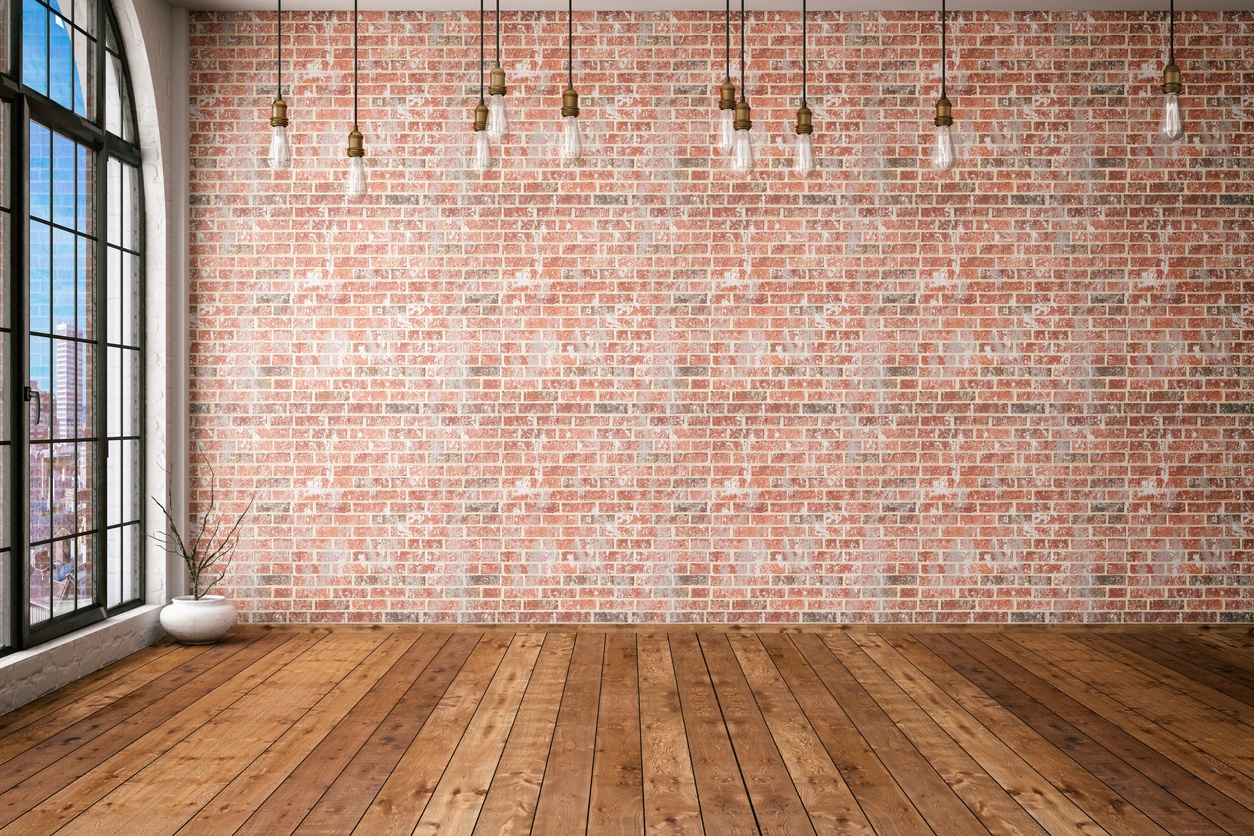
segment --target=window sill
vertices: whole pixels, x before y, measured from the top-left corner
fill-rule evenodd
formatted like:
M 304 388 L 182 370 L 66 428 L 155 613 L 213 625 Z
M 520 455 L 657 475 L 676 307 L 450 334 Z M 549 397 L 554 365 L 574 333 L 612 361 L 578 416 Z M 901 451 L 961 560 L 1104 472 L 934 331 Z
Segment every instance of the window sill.
M 157 641 L 164 636 L 157 619 L 163 605 L 145 605 L 29 649 L 0 658 L 0 714 L 6 713 L 85 676 Z

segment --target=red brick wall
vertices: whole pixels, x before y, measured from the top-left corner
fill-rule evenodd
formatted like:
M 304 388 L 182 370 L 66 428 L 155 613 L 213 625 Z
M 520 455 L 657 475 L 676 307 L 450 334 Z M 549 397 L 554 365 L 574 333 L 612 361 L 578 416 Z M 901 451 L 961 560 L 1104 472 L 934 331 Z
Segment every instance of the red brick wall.
M 562 171 L 552 143 L 565 81 L 565 16 L 508 13 L 503 36 L 513 131 L 486 176 L 465 168 L 477 88 L 477 16 L 373 12 L 361 16 L 361 121 L 370 167 L 370 195 L 360 203 L 342 197 L 351 113 L 351 27 L 345 13 L 291 14 L 292 65 L 285 74 L 296 163 L 287 173 L 264 167 L 274 51 L 274 14 L 192 15 L 192 429 L 234 509 L 258 501 L 227 588 L 250 621 L 1247 621 L 1254 610 L 1254 263 L 1254 13 L 1182 14 L 1176 30 L 1189 140 L 1170 149 L 1155 142 L 1166 17 L 1141 13 L 961 14 L 952 23 L 950 87 L 961 146 L 960 168 L 941 176 L 925 167 L 939 73 L 936 17 L 911 13 L 812 16 L 811 95 L 820 172 L 801 182 L 788 171 L 801 49 L 797 14 L 751 14 L 748 76 L 759 170 L 745 181 L 709 148 L 724 44 L 721 14 L 576 13 L 576 84 L 584 110 L 586 167 Z

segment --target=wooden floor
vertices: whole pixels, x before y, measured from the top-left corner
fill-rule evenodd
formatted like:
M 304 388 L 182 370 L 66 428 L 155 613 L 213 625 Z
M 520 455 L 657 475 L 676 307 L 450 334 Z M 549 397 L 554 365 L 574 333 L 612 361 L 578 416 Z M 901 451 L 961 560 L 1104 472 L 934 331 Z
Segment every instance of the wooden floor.
M 988 629 L 674 630 L 428 631 L 410 628 L 327 631 L 247 628 L 213 647 L 154 646 L 0 719 L 0 826 L 5 834 L 347 834 L 611 834 L 1038 833 L 1131 834 L 1254 833 L 1254 630 L 1235 627 L 1204 629 Z

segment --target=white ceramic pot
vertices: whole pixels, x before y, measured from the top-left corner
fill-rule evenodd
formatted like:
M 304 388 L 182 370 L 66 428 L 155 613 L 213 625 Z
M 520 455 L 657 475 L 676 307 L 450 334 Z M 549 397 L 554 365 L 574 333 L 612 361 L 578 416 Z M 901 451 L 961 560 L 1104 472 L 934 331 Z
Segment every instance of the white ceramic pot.
M 237 624 L 237 613 L 234 604 L 221 595 L 207 595 L 198 600 L 189 595 L 174 597 L 171 603 L 162 609 L 159 618 L 163 629 L 173 638 L 183 644 L 209 644 L 221 640 Z

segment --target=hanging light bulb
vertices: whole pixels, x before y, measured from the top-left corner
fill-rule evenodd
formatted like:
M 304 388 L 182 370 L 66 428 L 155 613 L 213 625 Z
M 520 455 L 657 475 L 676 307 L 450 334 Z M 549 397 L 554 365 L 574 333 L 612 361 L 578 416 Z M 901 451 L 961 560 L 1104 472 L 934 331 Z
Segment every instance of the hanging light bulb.
M 568 88 L 563 92 L 562 121 L 562 134 L 559 149 L 559 157 L 567 165 L 577 165 L 582 155 L 582 146 L 578 118 L 580 111 L 577 93 L 573 87 L 573 0 L 568 0 Z
M 732 167 L 735 172 L 744 175 L 750 174 L 753 170 L 754 162 L 750 133 L 752 125 L 751 116 L 751 109 L 745 97 L 745 23 L 744 0 L 741 0 L 740 24 L 741 28 L 741 80 L 740 101 L 735 105 L 733 126 L 735 132 L 732 159 Z
M 946 18 L 945 0 L 942 0 L 941 19 L 941 95 L 937 102 L 934 123 L 936 129 L 931 164 L 936 171 L 950 171 L 957 161 L 952 135 L 952 106 L 947 97 L 946 84 Z
M 802 92 L 800 106 L 797 112 L 797 122 L 795 130 L 797 137 L 795 167 L 797 174 L 804 177 L 812 173 L 815 167 L 811 137 L 813 132 L 812 113 L 807 104 L 807 15 L 806 0 L 802 0 L 803 41 L 802 46 Z
M 346 192 L 349 197 L 360 197 L 366 193 L 367 187 L 363 137 L 358 128 L 358 15 L 357 0 L 354 0 L 353 13 L 353 128 L 349 135 L 347 153 L 349 160 L 349 173 Z
M 484 60 L 483 16 L 483 0 L 480 0 L 480 60 L 478 68 L 479 72 L 479 100 L 474 112 L 474 135 L 475 139 L 474 150 L 471 160 L 471 168 L 477 171 L 487 171 L 491 166 L 491 158 L 487 128 L 489 120 L 489 109 L 484 100 L 483 70 Z
M 495 17 L 496 27 L 496 54 L 495 65 L 491 71 L 489 89 L 489 111 L 487 127 L 488 138 L 498 143 L 508 132 L 509 126 L 505 104 L 506 86 L 505 72 L 500 65 L 500 19 L 499 0 L 497 0 Z
M 1174 61 L 1174 0 L 1171 0 L 1169 14 L 1170 43 L 1169 50 L 1169 63 L 1164 69 L 1164 81 L 1162 88 L 1165 98 L 1160 130 L 1161 135 L 1166 142 L 1178 142 L 1184 134 L 1178 95 L 1182 92 L 1181 71 Z
M 279 0 L 277 16 L 278 43 L 277 50 L 277 90 L 276 97 L 272 104 L 271 127 L 271 139 L 267 161 L 270 167 L 275 170 L 290 168 L 292 161 L 291 151 L 287 134 L 288 121 L 286 104 L 282 97 L 282 43 L 281 0 Z
M 719 109 L 715 129 L 717 139 L 716 146 L 722 154 L 730 154 L 734 146 L 735 130 L 734 126 L 736 102 L 735 87 L 730 77 L 730 0 L 725 0 L 726 11 L 725 18 L 725 80 L 719 88 Z

